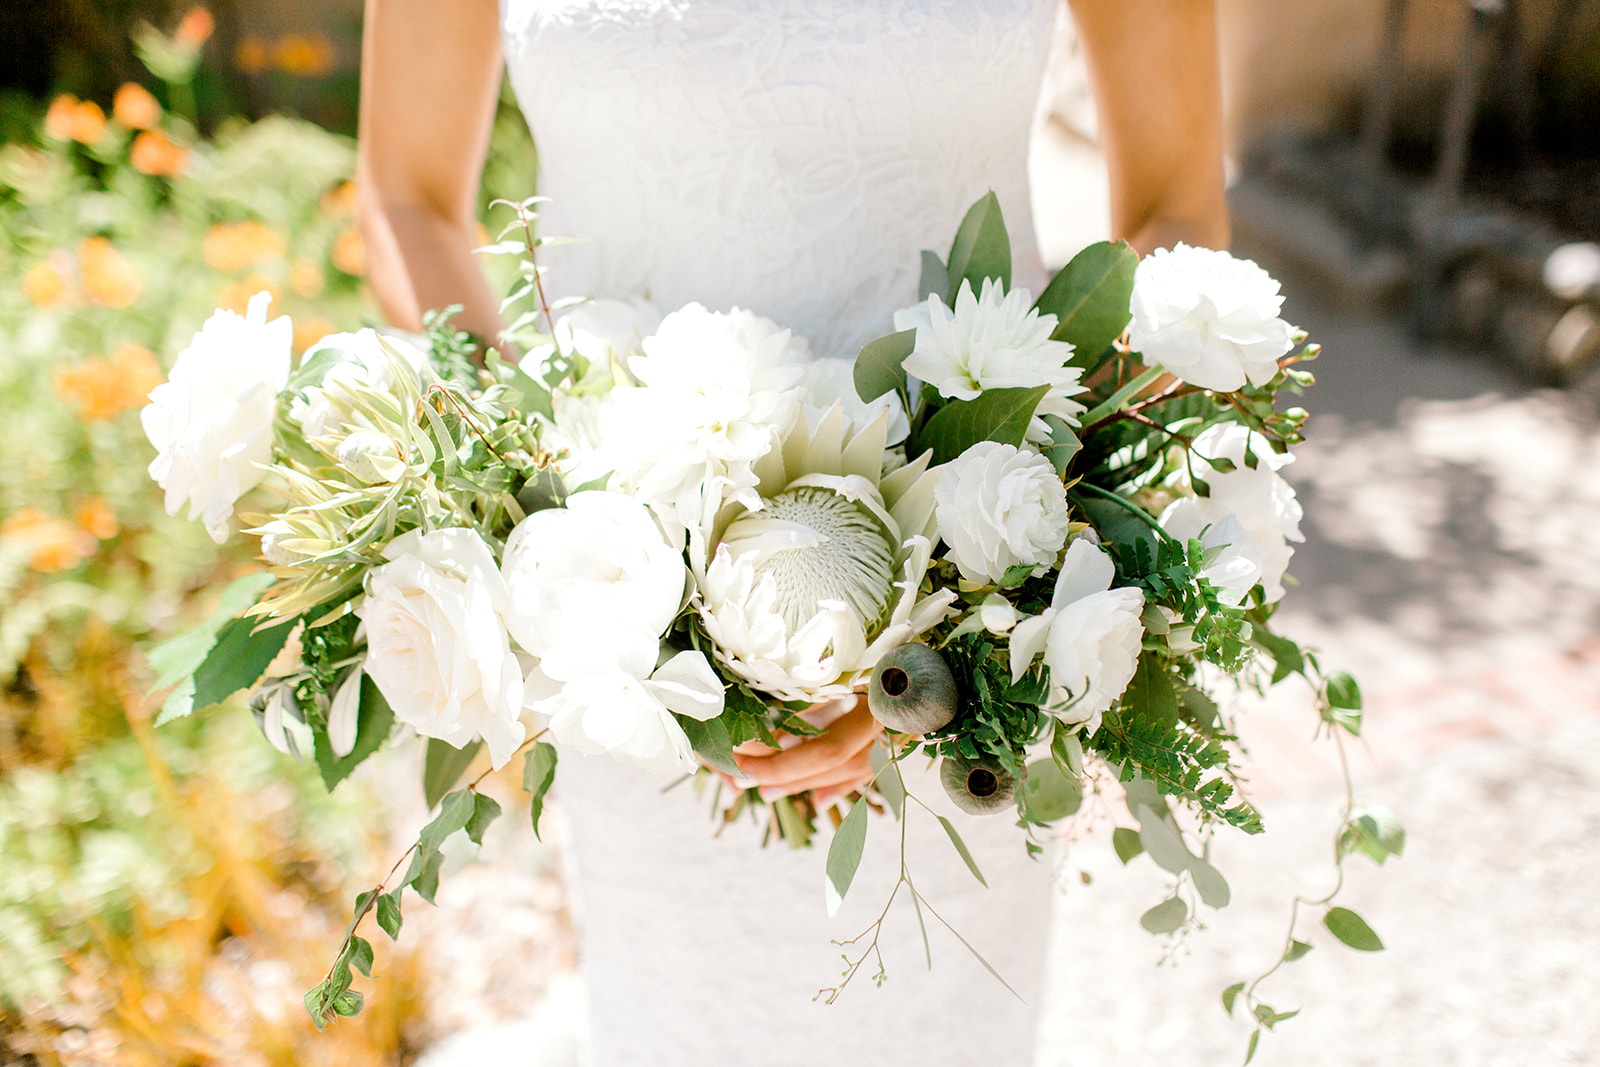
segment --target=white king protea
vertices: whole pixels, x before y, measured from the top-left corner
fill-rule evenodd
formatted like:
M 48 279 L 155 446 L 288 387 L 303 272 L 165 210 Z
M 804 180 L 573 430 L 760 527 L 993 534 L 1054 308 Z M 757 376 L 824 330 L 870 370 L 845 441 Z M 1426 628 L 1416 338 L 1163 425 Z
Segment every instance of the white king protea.
M 866 679 L 881 656 L 944 618 L 955 593 L 947 589 L 919 599 L 918 591 L 932 553 L 934 492 L 940 469 L 928 469 L 928 456 L 884 476 L 884 450 L 890 415 L 886 410 L 860 430 L 853 430 L 840 404 L 833 406 L 811 430 L 802 414 L 792 420 L 779 445 L 754 464 L 760 507 L 748 507 L 745 496 L 720 504 L 711 498 L 701 527 L 691 532 L 691 555 L 698 587 L 696 605 L 721 662 L 750 685 L 782 700 L 820 701 L 843 696 Z

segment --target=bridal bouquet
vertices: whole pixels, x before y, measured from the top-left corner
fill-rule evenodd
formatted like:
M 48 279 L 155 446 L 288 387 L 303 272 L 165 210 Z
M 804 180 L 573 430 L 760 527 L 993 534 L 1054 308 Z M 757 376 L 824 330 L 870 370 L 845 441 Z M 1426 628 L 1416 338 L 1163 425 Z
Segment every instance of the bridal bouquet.
M 804 338 L 750 311 L 600 302 L 546 307 L 527 203 L 494 250 L 524 258 L 507 338 L 526 353 L 515 368 L 435 316 L 424 339 L 366 332 L 329 338 L 291 366 L 289 321 L 269 318 L 265 294 L 242 316 L 220 310 L 197 335 L 143 414 L 169 511 L 185 506 L 221 541 L 246 490 L 264 489 L 265 511 L 237 516 L 270 568 L 241 582 L 205 626 L 159 652 L 170 718 L 245 689 L 273 744 L 317 761 L 330 788 L 395 734 L 428 737 L 425 791 L 440 811 L 409 853 L 405 873 L 362 895 L 337 963 L 306 1001 L 315 1021 L 360 1010 L 349 968 L 370 969 L 371 947 L 355 930 L 369 911 L 395 937 L 406 885 L 432 900 L 444 838 L 462 830 L 477 841 L 500 807 L 472 784 L 454 788 L 481 746 L 495 769 L 522 753 L 535 830 L 561 747 L 714 782 L 725 821 L 753 812 L 768 833 L 804 845 L 825 816 L 835 828 L 824 866 L 830 910 L 851 886 L 873 809 L 909 818 L 898 764 L 920 752 L 939 760 L 941 784 L 964 812 L 1014 815 L 1021 846 L 1037 852 L 1036 831 L 1077 812 L 1087 789 L 1118 783 L 1131 823 L 1114 837 L 1124 862 L 1143 852 L 1173 876 L 1172 893 L 1143 916 L 1151 932 L 1174 933 L 1230 894 L 1202 845 L 1216 826 L 1261 832 L 1259 815 L 1235 788 L 1238 746 L 1215 693 L 1230 676 L 1252 686 L 1305 676 L 1329 730 L 1359 731 L 1359 691 L 1270 628 L 1301 515 L 1282 470 L 1307 416 L 1277 401 L 1312 381 L 1299 366 L 1317 351 L 1279 317 L 1278 285 L 1253 263 L 1184 245 L 1141 260 L 1123 243 L 1088 247 L 1036 297 L 1013 286 L 1007 233 L 992 193 L 969 211 L 946 258 L 924 252 L 921 297 L 851 364 L 812 357 Z M 733 761 L 738 745 L 782 746 L 821 731 L 830 703 L 862 694 L 885 733 L 871 782 L 841 798 L 761 798 Z M 1399 851 L 1388 820 L 1347 811 L 1339 853 Z M 1330 908 L 1326 925 L 1356 948 L 1377 940 L 1353 912 Z M 1278 1018 L 1251 990 L 1245 997 L 1261 1026 Z M 936 816 L 980 880 L 952 821 Z

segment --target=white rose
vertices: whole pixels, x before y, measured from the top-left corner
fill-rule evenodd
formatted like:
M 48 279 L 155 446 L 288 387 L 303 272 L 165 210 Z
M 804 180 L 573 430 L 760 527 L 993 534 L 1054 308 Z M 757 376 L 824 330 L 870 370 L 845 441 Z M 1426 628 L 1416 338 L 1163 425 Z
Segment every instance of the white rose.
M 372 328 L 326 336 L 304 354 L 302 364 L 326 352 L 339 352 L 342 357 L 327 370 L 320 385 L 308 387 L 291 405 L 290 415 L 299 422 L 307 438 L 317 438 L 342 429 L 340 406 L 350 404 L 357 389 L 367 389 L 388 393 L 395 387 L 398 374 L 410 373 L 420 385 L 429 375 L 425 355 L 406 340 L 392 334 L 381 335 Z
M 1131 302 L 1130 348 L 1190 384 L 1221 391 L 1235 391 L 1248 383 L 1264 387 L 1278 372 L 1277 360 L 1292 348 L 1291 327 L 1278 316 L 1282 301 L 1278 283 L 1253 261 L 1236 259 L 1226 252 L 1179 245 L 1170 250 L 1159 249 L 1142 260 L 1136 269 Z
M 1072 543 L 1061 566 L 1050 608 L 1015 625 L 1010 636 L 1010 658 L 1013 681 L 1021 679 L 1041 651 L 1050 673 L 1051 694 L 1046 708 L 1064 724 L 1083 724 L 1087 736 L 1097 732 L 1104 712 L 1118 699 L 1134 675 L 1141 648 L 1143 596 L 1138 589 L 1112 588 L 1114 564 L 1104 551 L 1081 538 Z
M 251 299 L 245 318 L 225 309 L 214 312 L 177 360 L 167 381 L 155 388 L 140 415 L 144 431 L 159 453 L 149 466 L 149 474 L 165 491 L 166 511 L 174 515 L 187 499 L 190 519 L 201 517 L 209 534 L 219 545 L 226 539 L 235 501 L 260 482 L 271 459 L 276 398 L 288 382 L 293 328 L 287 316 L 267 322 L 270 295 L 262 292 Z
M 1224 523 L 1230 515 L 1253 544 L 1240 540 L 1237 547 L 1260 565 L 1260 580 L 1269 604 L 1284 596 L 1282 580 L 1294 551 L 1289 543 L 1305 540 L 1298 526 L 1303 514 L 1292 486 L 1277 472 L 1294 460 L 1291 454 L 1274 452 L 1265 438 L 1233 422 L 1211 427 L 1196 438 L 1192 447 L 1198 455 L 1211 459 L 1230 459 L 1235 469 L 1224 473 L 1197 463 L 1196 468 L 1210 487 L 1210 494 L 1184 510 L 1208 523 Z M 1247 445 L 1257 464 L 1253 469 L 1246 464 Z
M 503 619 L 510 598 L 490 549 L 474 529 L 456 528 L 423 533 L 417 529 L 395 538 L 383 551 L 389 562 L 371 571 L 365 599 L 356 612 L 365 624 L 369 652 L 364 666 L 399 718 L 425 736 L 439 739 L 459 748 L 480 736 L 486 742 L 496 769 L 510 759 L 526 737 L 520 717 L 524 702 L 525 677 L 510 645 Z
M 1040 567 L 1053 562 L 1065 541 L 1069 519 L 1065 489 L 1051 462 L 1040 455 L 997 442 L 979 442 L 946 465 L 935 490 L 936 519 L 940 536 L 950 548 L 950 557 L 966 580 L 979 584 L 996 584 L 1013 565 Z
M 511 597 L 507 622 L 513 636 L 526 651 L 543 658 L 561 654 L 562 645 L 605 645 L 619 640 L 624 631 L 637 630 L 656 643 L 681 608 L 688 574 L 680 549 L 669 544 L 646 506 L 623 494 L 589 490 L 570 495 L 565 507 L 541 510 L 522 520 L 509 535 L 503 555 L 503 573 Z

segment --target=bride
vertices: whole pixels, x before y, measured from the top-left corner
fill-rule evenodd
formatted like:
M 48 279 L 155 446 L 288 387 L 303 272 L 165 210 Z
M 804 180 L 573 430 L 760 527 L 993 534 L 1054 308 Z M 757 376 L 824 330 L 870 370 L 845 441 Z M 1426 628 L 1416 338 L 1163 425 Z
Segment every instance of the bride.
M 425 309 L 461 303 L 460 327 L 491 337 L 500 328 L 496 301 L 474 259 L 476 193 L 504 60 L 540 151 L 541 231 L 581 239 L 547 252 L 552 294 L 649 300 L 664 311 L 697 300 L 718 311 L 742 306 L 795 329 L 819 357 L 850 359 L 862 343 L 892 330 L 892 312 L 916 302 L 919 249 L 948 241 L 967 206 L 993 188 L 1011 228 L 1018 286 L 1038 290 L 1045 280 L 1031 229 L 1026 150 L 1057 0 L 500 0 L 366 0 L 359 178 L 372 284 L 391 323 L 416 330 Z M 898 832 L 875 826 L 849 899 L 833 921 L 823 913 L 823 850 L 762 849 L 736 826 L 715 840 L 701 799 L 611 761 L 563 754 L 559 776 L 596 1067 L 1024 1064 L 1031 1061 L 1049 909 L 1049 866 L 1027 859 L 1013 829 L 954 812 L 932 780 L 908 782 L 912 791 L 958 823 L 992 889 L 973 881 L 931 818 L 908 824 L 907 852 L 921 893 L 1008 981 L 1014 997 L 933 920 L 930 971 L 914 916 L 897 901 L 878 938 L 887 979 L 873 990 L 874 958 L 835 1005 L 812 1002 L 869 943 L 834 945 L 872 926 L 899 871 Z M 1211 0 L 1073 0 L 1072 12 L 1088 56 L 1111 181 L 1113 232 L 1144 252 L 1178 242 L 1226 245 L 1214 15 Z M 741 757 L 740 767 L 769 793 L 841 794 L 866 780 L 875 723 L 860 707 L 841 716 L 823 736 L 779 753 Z

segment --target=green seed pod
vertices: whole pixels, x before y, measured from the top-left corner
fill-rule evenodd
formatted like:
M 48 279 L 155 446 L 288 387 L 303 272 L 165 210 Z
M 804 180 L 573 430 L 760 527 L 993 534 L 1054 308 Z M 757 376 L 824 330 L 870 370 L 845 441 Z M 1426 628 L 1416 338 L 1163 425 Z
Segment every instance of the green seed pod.
M 867 693 L 870 713 L 885 727 L 907 734 L 925 734 L 942 728 L 955 718 L 958 706 L 955 680 L 943 657 L 928 645 L 910 642 L 891 650 L 877 664 Z
M 967 813 L 976 815 L 996 813 L 1012 805 L 1019 781 L 990 756 L 970 761 L 958 755 L 947 757 L 942 761 L 940 771 L 941 783 L 956 805 Z

